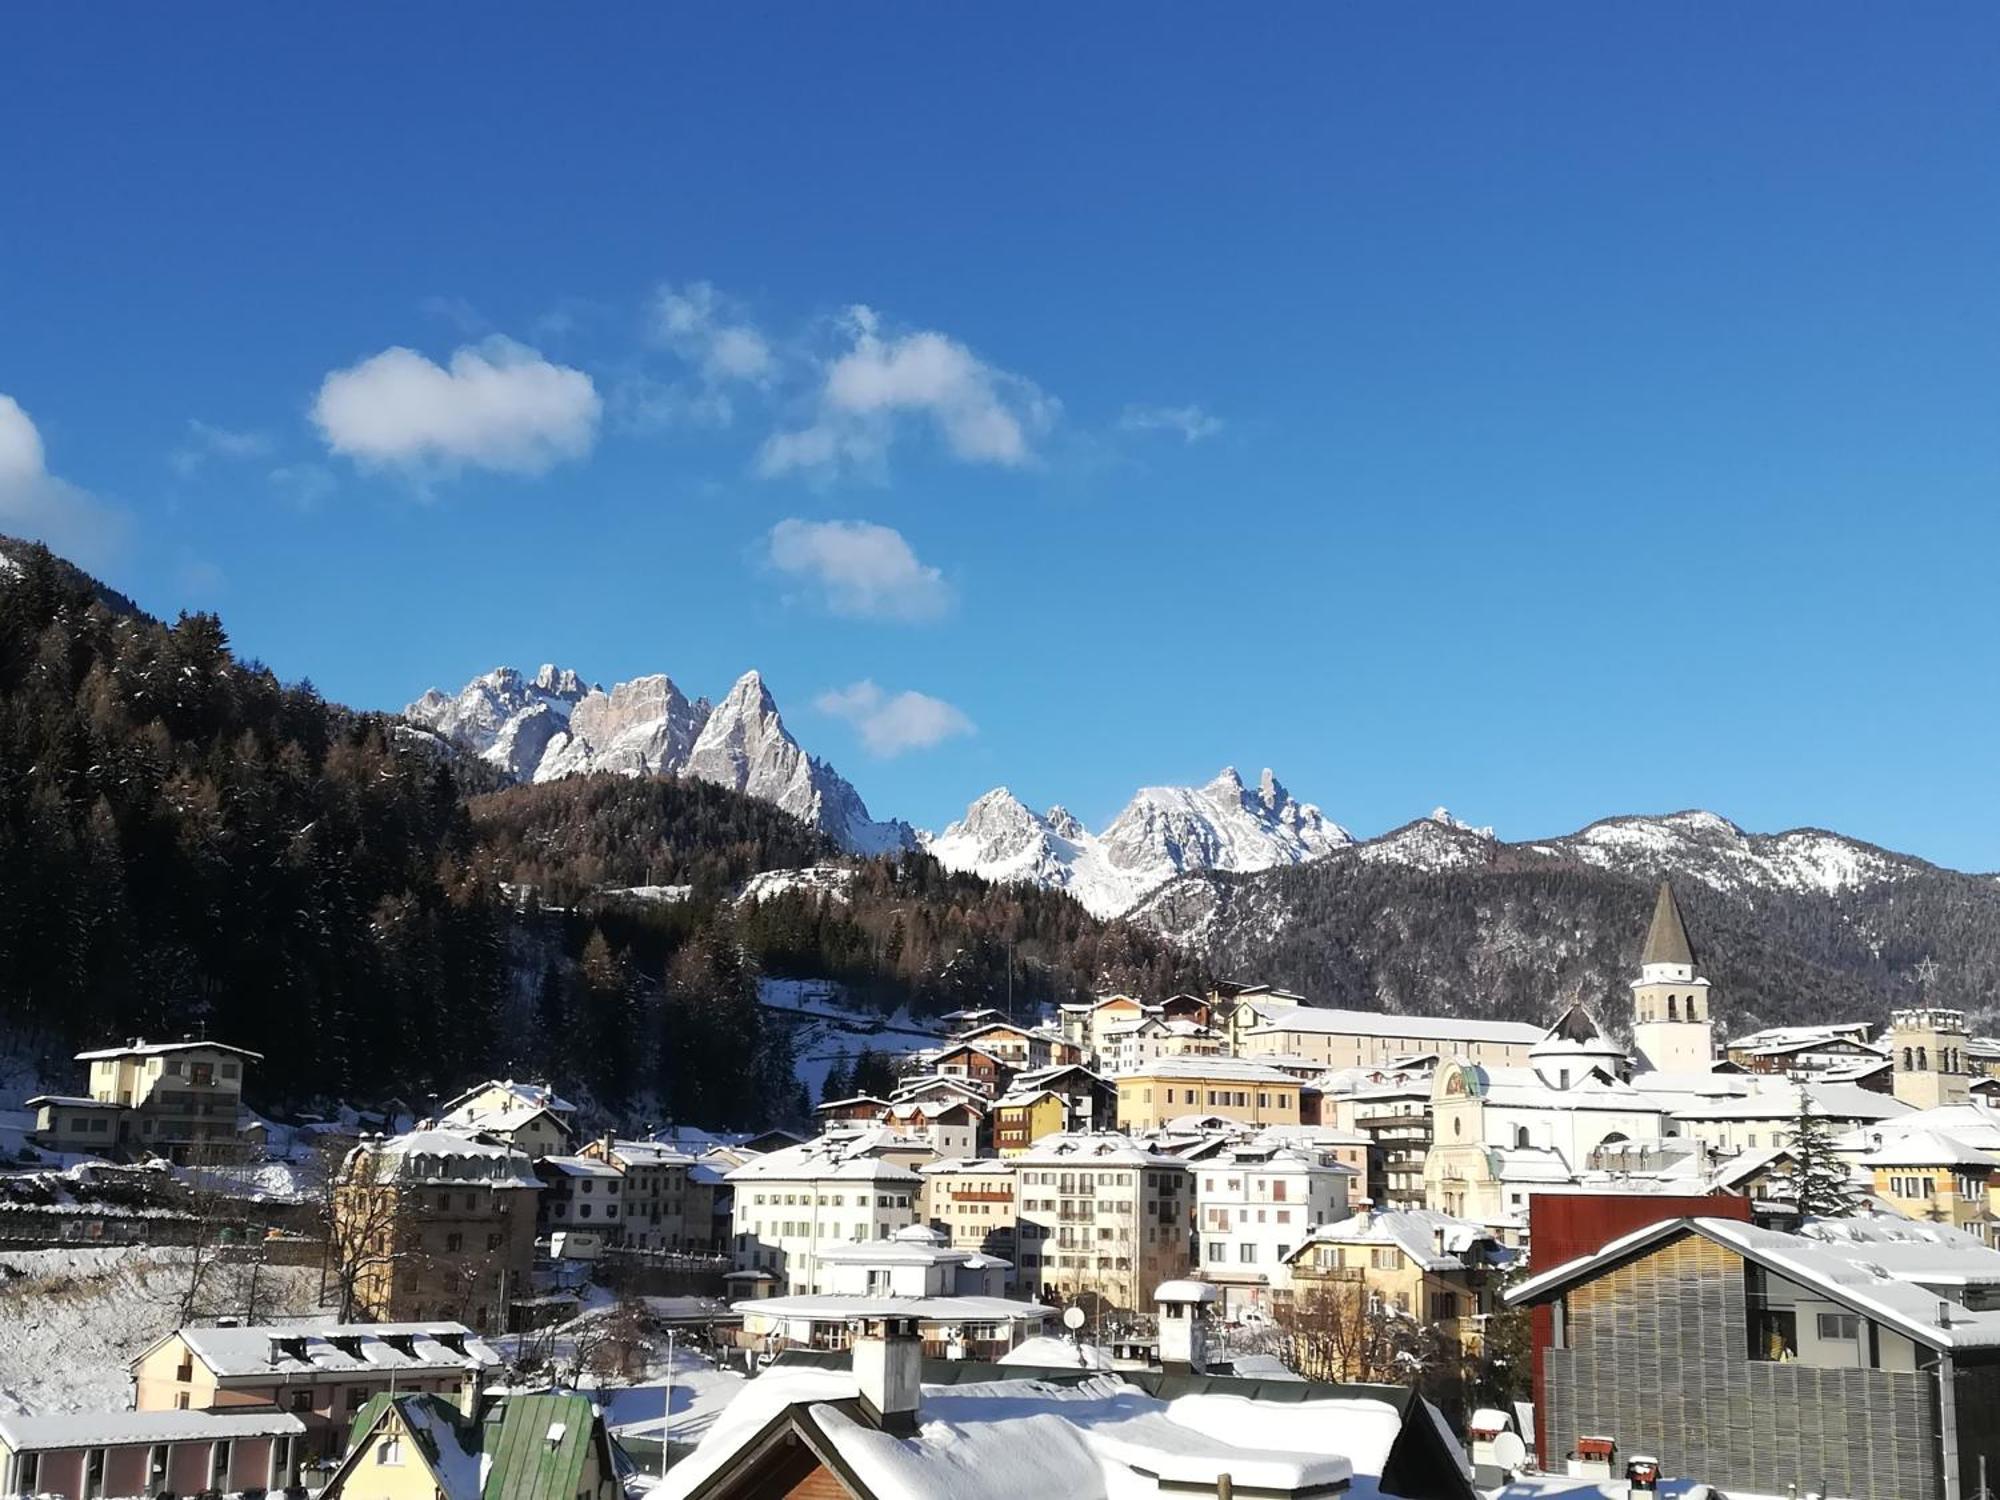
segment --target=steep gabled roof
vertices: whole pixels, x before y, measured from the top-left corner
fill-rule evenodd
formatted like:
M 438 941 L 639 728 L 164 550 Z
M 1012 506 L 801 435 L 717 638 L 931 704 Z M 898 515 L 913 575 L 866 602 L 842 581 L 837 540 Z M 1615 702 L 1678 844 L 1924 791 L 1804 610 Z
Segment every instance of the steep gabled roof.
M 1654 913 L 1642 957 L 1642 965 L 1667 964 L 1695 967 L 1696 960 L 1678 904 L 1669 882 L 1662 881 L 1659 888 Z

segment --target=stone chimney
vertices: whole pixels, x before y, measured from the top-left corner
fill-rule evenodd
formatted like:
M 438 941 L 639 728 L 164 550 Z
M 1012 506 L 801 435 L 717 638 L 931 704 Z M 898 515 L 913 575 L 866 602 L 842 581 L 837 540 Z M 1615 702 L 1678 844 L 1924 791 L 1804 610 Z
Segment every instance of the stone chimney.
M 914 1317 L 890 1316 L 860 1319 L 852 1340 L 852 1365 L 863 1409 L 882 1431 L 905 1437 L 916 1432 L 920 1394 L 922 1347 Z
M 460 1410 L 468 1420 L 478 1422 L 486 1383 L 485 1368 L 475 1363 L 467 1372 L 460 1393 Z

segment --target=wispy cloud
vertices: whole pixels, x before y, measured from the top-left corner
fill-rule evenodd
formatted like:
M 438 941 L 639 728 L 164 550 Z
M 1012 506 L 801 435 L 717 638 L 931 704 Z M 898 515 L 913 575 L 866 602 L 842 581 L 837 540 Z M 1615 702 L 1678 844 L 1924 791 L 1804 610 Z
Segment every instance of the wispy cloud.
M 48 472 L 41 434 L 25 409 L 13 397 L 0 392 L 0 531 L 42 542 L 52 550 L 86 566 L 100 566 L 116 557 L 127 534 L 128 518 L 123 511 L 103 503 L 87 491 Z
M 866 751 L 880 758 L 892 758 L 910 751 L 931 748 L 947 740 L 975 733 L 977 728 L 965 713 L 946 701 L 911 690 L 890 695 L 871 680 L 863 679 L 846 687 L 824 691 L 814 702 L 821 712 L 849 723 L 856 728 Z
M 826 609 L 841 616 L 909 621 L 933 620 L 950 610 L 953 592 L 938 568 L 922 563 L 905 538 L 894 528 L 857 520 L 813 522 L 790 517 L 774 526 L 767 537 L 766 558 L 774 570 L 810 585 Z
M 457 350 L 445 367 L 406 347 L 393 347 L 324 378 L 311 412 L 329 450 L 365 466 L 400 468 L 420 478 L 454 474 L 466 466 L 529 476 L 543 473 L 562 460 L 585 457 L 595 444 L 603 404 L 589 374 L 550 362 L 533 349 L 495 335 Z
M 1182 406 L 1161 406 L 1135 404 L 1125 407 L 1118 424 L 1123 431 L 1178 433 L 1186 444 L 1192 444 L 1214 436 L 1224 429 L 1224 422 L 1195 403 Z
M 197 419 L 189 419 L 187 440 L 169 456 L 169 464 L 181 477 L 190 477 L 212 459 L 234 462 L 263 457 L 271 452 L 274 445 L 268 435 L 253 431 L 237 431 L 213 425 Z
M 900 432 L 912 422 L 929 429 L 953 458 L 970 463 L 1018 466 L 1032 462 L 1034 441 L 1052 425 L 1060 405 L 1032 382 L 983 361 L 964 344 L 938 331 L 887 332 L 875 310 L 856 304 L 839 321 L 844 348 L 824 363 L 810 421 L 773 434 L 759 452 L 758 471 L 767 476 L 880 464 Z

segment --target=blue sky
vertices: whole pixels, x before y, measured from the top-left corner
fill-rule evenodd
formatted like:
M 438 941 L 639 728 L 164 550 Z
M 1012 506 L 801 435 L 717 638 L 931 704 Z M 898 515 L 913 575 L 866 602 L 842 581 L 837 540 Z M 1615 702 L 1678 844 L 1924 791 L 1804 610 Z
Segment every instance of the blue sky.
M 500 663 L 562 662 L 601 682 L 661 669 L 712 697 L 756 665 L 802 740 L 846 772 L 877 811 L 937 826 L 995 782 L 1100 823 L 1138 786 L 1266 765 L 1357 833 L 1377 833 L 1441 803 L 1512 838 L 1555 833 L 1611 813 L 1708 806 L 1756 829 L 1820 823 L 1963 867 L 2000 868 L 1991 574 L 2000 537 L 2000 17 L 1988 7 L 1179 7 L 1103 5 L 989 8 L 43 7 L 10 18 L 0 97 L 0 529 L 42 532 L 157 612 L 216 608 L 240 649 L 347 702 L 387 708 Z

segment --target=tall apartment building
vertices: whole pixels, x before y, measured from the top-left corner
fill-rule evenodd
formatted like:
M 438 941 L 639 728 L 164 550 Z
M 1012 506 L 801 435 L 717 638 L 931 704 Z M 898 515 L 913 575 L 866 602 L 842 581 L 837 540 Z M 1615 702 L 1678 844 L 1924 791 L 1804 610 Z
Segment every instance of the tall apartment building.
M 944 1234 L 953 1249 L 977 1251 L 1018 1263 L 1017 1215 L 1018 1211 L 1017 1170 L 1012 1159 L 959 1158 L 939 1161 L 920 1167 L 922 1221 Z
M 118 1107 L 101 1133 L 109 1139 L 96 1145 L 129 1155 L 163 1155 L 176 1162 L 235 1144 L 246 1066 L 262 1060 L 260 1054 L 211 1040 L 151 1043 L 136 1039 L 126 1045 L 78 1053 L 75 1060 L 89 1064 L 88 1098 L 97 1105 Z
M 424 1130 L 365 1142 L 348 1154 L 335 1189 L 331 1261 L 350 1314 L 380 1321 L 457 1320 L 480 1330 L 504 1331 L 510 1298 L 526 1293 L 533 1254 L 540 1183 L 528 1158 L 519 1151 L 442 1130 Z
M 1224 1312 L 1234 1315 L 1252 1309 L 1271 1311 L 1273 1293 L 1290 1285 L 1289 1257 L 1316 1227 L 1349 1216 L 1349 1187 L 1357 1174 L 1328 1153 L 1297 1145 L 1247 1143 L 1228 1147 L 1191 1165 L 1196 1191 L 1196 1234 L 1199 1268 L 1203 1279 L 1219 1286 Z
M 1113 1307 L 1136 1311 L 1151 1307 L 1158 1284 L 1187 1274 L 1194 1192 L 1187 1162 L 1149 1150 L 1122 1134 L 1103 1134 L 1055 1134 L 1012 1160 L 1018 1174 L 1017 1276 L 1023 1291 L 1036 1290 L 1044 1300 L 1068 1301 L 1088 1292 L 1102 1298 Z
M 754 1158 L 727 1173 L 734 1194 L 731 1251 L 737 1281 L 755 1280 L 775 1296 L 816 1294 L 827 1290 L 819 1252 L 830 1245 L 877 1241 L 918 1222 L 922 1181 L 913 1167 L 934 1157 L 926 1145 L 877 1130 L 848 1135 L 829 1135 Z

